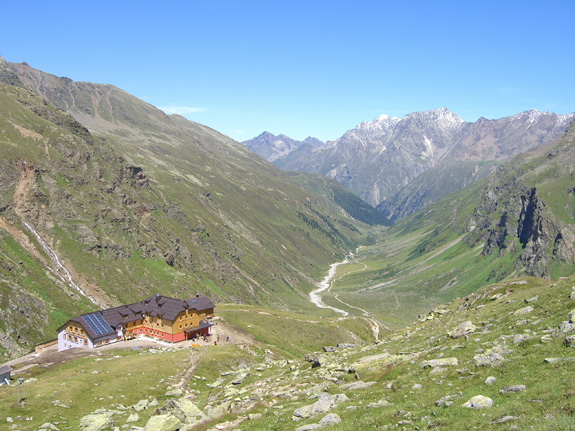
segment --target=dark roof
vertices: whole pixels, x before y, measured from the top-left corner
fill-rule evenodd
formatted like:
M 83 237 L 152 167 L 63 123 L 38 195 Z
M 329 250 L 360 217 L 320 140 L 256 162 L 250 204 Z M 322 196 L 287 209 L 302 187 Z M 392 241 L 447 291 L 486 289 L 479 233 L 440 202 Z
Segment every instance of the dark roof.
M 2 365 L 4 366 L 0 366 L 0 374 L 4 374 L 13 371 L 13 369 L 8 365 Z
M 213 323 L 205 321 L 201 321 L 199 325 L 195 327 L 184 330 L 185 333 L 192 333 L 197 331 L 203 329 L 213 326 Z
M 160 317 L 172 321 L 182 312 L 188 309 L 195 309 L 199 311 L 207 310 L 214 307 L 213 302 L 206 296 L 196 296 L 185 300 L 181 300 L 159 295 L 154 295 L 139 302 L 103 310 L 78 316 L 70 320 L 81 325 L 92 340 L 104 338 L 114 333 L 116 328 L 121 324 L 135 321 L 143 318 L 146 313 L 151 316 Z M 106 327 L 101 321 L 108 325 L 109 330 L 105 331 Z M 67 323 L 58 329 L 59 332 Z

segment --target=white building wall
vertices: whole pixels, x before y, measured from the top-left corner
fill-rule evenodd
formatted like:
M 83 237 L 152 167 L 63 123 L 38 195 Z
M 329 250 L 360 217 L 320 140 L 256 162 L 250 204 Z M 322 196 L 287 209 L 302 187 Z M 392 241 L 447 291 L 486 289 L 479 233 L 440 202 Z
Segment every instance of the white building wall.
M 67 349 L 73 348 L 84 347 L 93 348 L 94 346 L 90 339 L 88 337 L 88 344 L 84 346 L 84 339 L 77 337 L 77 341 L 73 341 L 71 337 L 67 336 L 65 328 L 58 332 L 58 351 L 69 350 Z

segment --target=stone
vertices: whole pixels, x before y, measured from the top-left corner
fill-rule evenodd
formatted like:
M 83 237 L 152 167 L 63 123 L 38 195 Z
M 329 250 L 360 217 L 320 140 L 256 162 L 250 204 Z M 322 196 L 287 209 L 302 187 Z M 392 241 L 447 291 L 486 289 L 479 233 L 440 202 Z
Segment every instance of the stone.
M 513 343 L 515 344 L 519 344 L 525 341 L 536 338 L 536 336 L 531 336 L 527 334 L 517 334 L 519 335 L 514 335 L 513 339 Z
M 522 308 L 514 312 L 514 315 L 522 315 L 530 313 L 535 309 L 531 306 L 527 306 L 527 307 Z
M 418 390 L 422 389 L 422 385 L 420 384 L 415 384 L 412 386 L 412 390 Z
M 489 398 L 482 395 L 477 395 L 473 397 L 468 401 L 462 405 L 462 407 L 474 409 L 478 409 L 491 408 L 493 405 L 493 400 Z
M 337 414 L 331 413 L 322 418 L 319 423 L 322 427 L 327 426 L 329 426 L 337 424 L 341 422 L 341 418 Z
M 344 394 L 338 394 L 332 395 L 325 393 L 319 393 L 319 400 L 314 403 L 313 404 L 301 407 L 295 410 L 293 414 L 293 419 L 298 420 L 307 418 L 312 417 L 316 415 L 321 413 L 325 413 L 329 412 L 332 408 L 343 402 L 348 401 L 348 397 Z
M 375 403 L 370 403 L 370 404 L 365 407 L 367 408 L 376 408 L 383 407 L 391 405 L 393 405 L 392 403 L 384 399 L 382 399 Z
M 434 402 L 435 405 L 439 407 L 443 406 L 448 407 L 452 404 L 452 400 L 454 399 L 462 396 L 462 392 L 459 392 L 459 393 L 442 397 L 441 399 Z
M 441 358 L 432 360 L 424 361 L 421 364 L 422 368 L 431 368 L 447 366 L 456 366 L 459 364 L 458 359 L 454 357 L 449 357 L 451 358 Z
M 184 424 L 196 424 L 208 418 L 206 416 L 192 401 L 185 398 L 175 399 L 170 400 L 161 408 L 156 411 L 156 415 L 174 415 L 178 420 Z
M 244 381 L 250 374 L 248 370 L 242 370 L 236 374 L 236 376 L 232 382 L 230 382 L 234 385 L 238 385 L 243 383 Z
M 256 413 L 252 414 L 248 414 L 248 420 L 257 420 L 261 418 L 262 416 L 262 414 L 260 413 Z
M 297 428 L 293 431 L 311 431 L 316 430 L 322 428 L 322 425 L 318 424 L 307 424 L 309 425 L 304 425 Z
M 476 326 L 470 321 L 466 321 L 454 328 L 450 334 L 452 338 L 458 338 L 469 334 L 475 332 L 476 328 Z
M 177 417 L 171 414 L 166 414 L 162 415 L 157 415 L 150 417 L 144 428 L 144 431 L 176 431 L 183 427 L 184 425 Z
M 574 321 L 575 319 L 575 309 L 568 313 L 567 318 L 570 324 L 571 323 L 575 323 Z
M 353 390 L 365 389 L 370 387 L 375 384 L 377 383 L 373 381 L 371 382 L 367 382 L 359 381 L 357 382 L 353 382 L 345 384 L 344 384 L 340 386 L 342 389 Z
M 557 336 L 565 335 L 575 330 L 575 325 L 567 321 L 564 321 L 556 328 L 554 332 L 554 336 L 559 337 Z
M 327 359 L 325 356 L 321 355 L 317 356 L 314 356 L 312 362 L 312 368 L 316 368 L 321 367 L 321 366 L 326 364 L 327 360 Z
M 135 422 L 139 420 L 139 416 L 138 413 L 133 413 L 132 415 L 131 413 L 126 421 L 126 423 L 131 423 Z
M 575 335 L 570 335 L 565 338 L 563 344 L 567 347 L 575 347 Z
M 113 418 L 112 420 L 113 413 L 109 412 L 108 413 L 94 414 L 88 415 L 81 418 L 80 422 L 80 426 L 83 431 L 100 431 L 110 427 L 113 425 Z
M 497 379 L 495 377 L 491 376 L 490 376 L 488 377 L 487 377 L 484 383 L 484 384 L 488 385 L 492 385 Z
M 339 343 L 337 346 L 338 349 L 343 349 L 354 348 L 358 346 L 355 344 L 343 343 Z
M 170 397 L 180 397 L 184 395 L 184 393 L 182 389 L 178 388 L 167 391 L 165 394 L 165 396 Z
M 147 399 L 142 399 L 144 400 L 140 400 L 137 404 L 136 403 L 133 407 L 136 412 L 139 412 L 148 408 L 149 402 Z
M 473 356 L 473 360 L 476 366 L 494 366 L 498 365 L 506 359 L 500 354 L 495 352 L 491 352 L 486 354 L 480 354 Z
M 325 352 L 336 352 L 337 350 L 337 348 L 333 346 L 323 346 L 324 353 Z
M 57 426 L 49 422 L 46 423 L 42 424 L 39 428 L 39 430 L 46 430 L 59 431 L 59 428 L 55 427 Z
M 489 423 L 492 424 L 501 424 L 512 420 L 516 420 L 520 418 L 519 417 L 513 416 L 503 416 Z
M 512 385 L 514 386 L 505 387 L 499 390 L 501 394 L 514 393 L 525 391 L 526 391 L 526 386 L 524 385 Z
M 512 353 L 512 350 L 508 349 L 502 344 L 498 344 L 483 354 L 475 355 L 474 360 L 475 364 L 479 366 L 482 365 L 487 365 L 492 366 L 497 365 L 503 361 L 505 355 Z
M 207 384 L 206 386 L 212 389 L 214 389 L 220 386 L 224 383 L 226 379 L 222 377 L 218 377 L 216 381 L 210 384 Z

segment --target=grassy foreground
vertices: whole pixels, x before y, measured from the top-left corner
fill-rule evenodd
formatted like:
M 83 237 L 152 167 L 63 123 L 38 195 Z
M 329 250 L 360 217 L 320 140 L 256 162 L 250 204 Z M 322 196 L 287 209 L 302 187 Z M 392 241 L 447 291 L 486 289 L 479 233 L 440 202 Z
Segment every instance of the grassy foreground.
M 564 341 L 574 327 L 564 324 L 575 305 L 570 298 L 575 282 L 574 276 L 551 282 L 535 278 L 524 278 L 498 283 L 444 305 L 420 317 L 417 322 L 395 333 L 383 333 L 380 342 L 369 341 L 369 328 L 361 325 L 359 319 L 319 319 L 314 323 L 304 316 L 231 306 L 223 311 L 224 321 L 237 323 L 260 341 L 253 344 L 208 346 L 190 349 L 181 347 L 113 352 L 44 367 L 38 366 L 27 369 L 21 375 L 26 378 L 26 402 L 21 406 L 16 403 L 17 391 L 15 386 L 0 388 L 0 424 L 8 429 L 32 430 L 49 421 L 61 429 L 81 429 L 81 418 L 89 414 L 105 411 L 112 412 L 113 426 L 125 428 L 139 401 L 146 400 L 152 406 L 138 412 L 138 418 L 128 426 L 143 427 L 152 415 L 169 400 L 186 396 L 206 415 L 193 429 L 232 429 L 253 430 L 291 430 L 318 423 L 328 413 L 337 415 L 340 421 L 329 428 L 338 430 L 389 429 L 530 429 L 542 430 L 575 429 L 575 350 Z M 327 396 L 333 397 L 338 393 L 346 396 L 326 410 L 299 419 L 293 414 Z M 337 333 L 345 338 L 345 330 L 365 337 L 356 347 L 333 349 L 322 353 L 321 344 L 338 344 Z M 491 408 L 469 409 L 461 406 L 477 394 L 493 400 Z M 181 393 L 171 392 L 188 369 L 192 371 Z M 453 330 L 465 322 L 471 323 L 466 334 L 457 337 Z M 306 348 L 313 354 L 303 357 Z M 443 365 L 430 361 L 445 360 Z M 302 342 L 302 348 L 293 347 Z

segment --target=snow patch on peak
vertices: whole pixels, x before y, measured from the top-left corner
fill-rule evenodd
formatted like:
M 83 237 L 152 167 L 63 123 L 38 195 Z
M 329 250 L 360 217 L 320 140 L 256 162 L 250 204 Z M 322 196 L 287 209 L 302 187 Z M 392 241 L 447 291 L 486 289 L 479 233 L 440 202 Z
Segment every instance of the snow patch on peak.
M 363 129 L 374 130 L 379 130 L 384 132 L 392 129 L 395 125 L 402 120 L 399 118 L 390 116 L 386 114 L 382 114 L 369 123 L 365 121 L 359 124 L 354 128 L 357 130 Z
M 427 125 L 435 125 L 441 129 L 446 130 L 451 130 L 451 131 L 459 129 L 465 122 L 464 120 L 446 108 L 443 107 L 431 110 L 411 113 L 405 116 L 403 120 L 406 121 L 414 121 L 418 123 L 421 129 Z
M 545 111 L 540 111 L 535 109 L 531 109 L 517 114 L 512 116 L 511 118 L 528 122 L 531 124 L 544 118 L 552 117 L 555 121 L 555 123 L 560 125 L 569 123 L 575 116 L 575 113 L 565 114 L 556 114 L 551 112 Z

